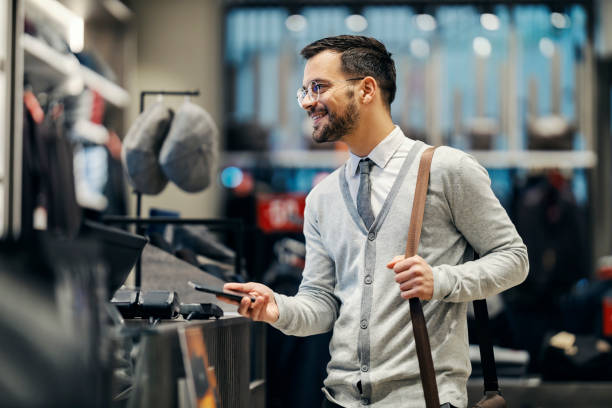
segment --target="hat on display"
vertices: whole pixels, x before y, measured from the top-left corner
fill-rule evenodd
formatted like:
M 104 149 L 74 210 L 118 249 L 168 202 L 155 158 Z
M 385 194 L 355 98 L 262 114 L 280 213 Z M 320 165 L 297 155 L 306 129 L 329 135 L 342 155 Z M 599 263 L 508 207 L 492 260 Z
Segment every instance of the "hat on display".
M 217 155 L 217 148 L 218 130 L 210 114 L 201 107 L 187 101 L 179 109 L 174 118 L 167 137 L 163 144 L 159 158 L 164 174 L 180 188 L 188 192 L 196 192 L 204 190 L 209 186 L 214 165 Z
M 129 180 L 136 191 L 145 194 L 157 194 L 163 190 L 168 181 L 158 161 L 160 150 L 165 139 L 174 113 L 162 103 L 162 101 L 148 107 L 137 119 L 128 132 L 123 143 L 122 156 L 122 163 Z

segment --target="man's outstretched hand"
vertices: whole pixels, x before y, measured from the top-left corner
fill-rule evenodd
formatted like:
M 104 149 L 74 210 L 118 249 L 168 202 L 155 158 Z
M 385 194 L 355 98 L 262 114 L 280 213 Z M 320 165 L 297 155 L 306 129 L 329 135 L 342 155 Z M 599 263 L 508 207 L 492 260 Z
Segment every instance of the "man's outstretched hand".
M 243 316 L 255 321 L 262 321 L 268 323 L 273 323 L 277 321 L 279 317 L 279 310 L 274 298 L 274 292 L 268 287 L 263 284 L 252 282 L 246 283 L 226 283 L 223 290 L 230 290 L 244 293 L 245 297 L 243 297 L 240 303 L 217 295 L 217 298 L 227 303 L 233 304 L 238 306 L 238 313 Z M 251 302 L 248 296 L 256 298 L 256 302 Z
M 422 300 L 430 300 L 433 295 L 434 284 L 432 268 L 424 259 L 417 255 L 406 259 L 404 255 L 394 257 L 392 261 L 387 264 L 387 268 L 392 269 L 396 275 L 395 279 L 399 286 L 402 298 L 407 299 L 414 298 L 418 298 Z

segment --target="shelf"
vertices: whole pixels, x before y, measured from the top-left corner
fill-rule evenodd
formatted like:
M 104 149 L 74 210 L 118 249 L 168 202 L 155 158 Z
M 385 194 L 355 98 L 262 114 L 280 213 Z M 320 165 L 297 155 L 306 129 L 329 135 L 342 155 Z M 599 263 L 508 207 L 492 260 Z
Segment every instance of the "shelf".
M 545 168 L 573 169 L 574 168 L 591 168 L 595 166 L 597 162 L 597 157 L 595 153 L 591 151 L 469 151 L 469 153 L 475 157 L 480 164 L 489 169 L 518 168 L 532 169 Z
M 22 43 L 25 53 L 25 60 L 26 72 L 37 75 L 50 82 L 59 83 L 71 77 L 80 75 L 79 70 L 80 64 L 76 57 L 71 54 L 62 54 L 49 46 L 42 41 L 28 34 L 24 34 L 22 38 Z
M 108 102 L 119 107 L 125 107 L 129 104 L 130 98 L 128 92 L 99 74 L 86 67 L 81 66 L 80 69 L 85 84 L 90 88 L 100 93 L 101 96 Z
M 73 54 L 63 54 L 55 50 L 42 41 L 28 34 L 24 34 L 22 38 L 22 42 L 25 54 L 25 71 L 32 76 L 38 81 L 42 81 L 48 84 L 59 84 L 69 79 L 80 79 L 87 86 L 91 89 L 97 91 L 108 102 L 119 107 L 126 107 L 130 99 L 128 92 L 122 88 L 90 69 L 81 65 Z
M 467 153 L 473 155 L 480 164 L 489 169 L 522 168 L 528 169 L 549 168 L 569 169 L 578 168 L 593 168 L 597 162 L 597 157 L 595 153 L 590 151 L 468 151 Z M 336 168 L 342 165 L 348 157 L 348 152 L 342 151 L 304 151 L 295 150 L 289 151 L 267 153 L 263 152 L 227 152 L 222 155 L 222 163 L 226 166 L 235 166 L 244 168 L 268 165 L 276 167 L 297 168 Z
M 34 8 L 45 15 L 50 18 L 60 15 L 57 10 L 50 12 L 50 8 L 58 9 L 58 2 L 63 10 L 59 12 L 65 15 L 73 14 L 78 17 L 82 17 L 86 22 L 113 23 L 127 24 L 133 18 L 134 14 L 122 0 L 62 0 L 59 2 L 55 0 L 27 0 L 26 4 L 28 8 Z M 64 22 L 65 26 L 69 28 L 68 22 Z M 78 12 L 77 14 L 73 10 Z
M 336 168 L 343 164 L 349 156 L 349 153 L 345 151 L 314 151 L 292 150 L 293 151 L 271 152 L 250 152 L 246 151 L 234 152 L 226 152 L 222 154 L 222 163 L 227 166 L 231 165 L 244 168 L 269 165 L 276 167 L 313 168 Z

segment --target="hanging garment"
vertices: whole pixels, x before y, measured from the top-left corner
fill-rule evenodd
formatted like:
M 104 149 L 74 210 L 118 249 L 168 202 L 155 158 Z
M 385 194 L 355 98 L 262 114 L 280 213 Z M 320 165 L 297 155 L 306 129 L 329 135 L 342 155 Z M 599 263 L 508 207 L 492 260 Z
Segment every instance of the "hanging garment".
M 569 183 L 561 178 L 557 172 L 549 175 L 531 178 L 526 188 L 518 192 L 515 207 L 516 228 L 529 249 L 530 273 L 524 283 L 508 291 L 506 299 L 516 307 L 527 310 L 550 310 L 555 309 L 561 296 L 569 291 L 573 284 L 588 274 L 586 222 L 582 209 L 577 205 Z
M 24 111 L 23 141 L 22 210 L 22 229 L 24 237 L 29 237 L 34 229 L 46 229 L 56 234 L 67 237 L 74 237 L 80 229 L 82 217 L 82 212 L 76 201 L 73 167 L 73 157 L 72 148 L 69 142 L 64 136 L 62 128 L 63 119 L 60 105 L 56 105 L 53 111 L 42 117 L 37 113 L 40 106 L 35 107 L 34 96 L 31 92 L 25 92 L 26 105 Z
M 158 194 L 164 189 L 168 181 L 158 161 L 158 157 L 173 117 L 173 112 L 160 102 L 150 106 L 141 114 L 130 128 L 124 140 L 122 152 L 122 160 L 124 168 L 130 182 L 136 191 L 145 194 Z
M 180 108 L 173 119 L 170 129 L 159 154 L 159 160 L 164 174 L 180 188 L 188 192 L 197 192 L 207 189 L 215 172 L 218 140 L 218 129 L 210 114 L 199 106 L 186 101 Z
M 507 316 L 514 335 L 513 347 L 527 350 L 530 355 L 529 372 L 539 372 L 542 344 L 547 332 L 561 330 L 560 302 L 563 296 L 570 291 L 571 286 L 588 273 L 588 255 L 586 241 L 585 222 L 580 208 L 576 203 L 569 185 L 555 173 L 551 176 L 532 177 L 528 182 L 527 187 L 518 193 L 515 208 L 515 225 L 529 250 L 530 273 L 524 283 L 503 293 L 507 306 Z
M 44 212 L 40 215 L 43 217 L 47 210 L 47 195 L 45 190 L 43 190 L 42 177 L 47 171 L 48 165 L 46 155 L 43 155 L 44 147 L 41 140 L 37 135 L 38 123 L 42 121 L 44 117 L 41 109 L 37 117 L 37 112 L 40 107 L 36 101 L 37 108 L 31 108 L 25 102 L 23 112 L 23 147 L 22 178 L 22 192 L 21 225 L 23 238 L 28 239 L 32 235 L 34 228 L 34 215 L 37 208 L 39 212 Z M 35 98 L 33 94 L 25 92 L 24 99 L 27 97 Z M 31 107 L 33 102 L 29 102 Z
M 48 163 L 48 173 L 43 180 L 47 184 L 48 206 L 48 230 L 58 234 L 74 238 L 80 229 L 82 218 L 82 211 L 76 200 L 74 175 L 73 170 L 74 157 L 71 145 L 64 135 L 61 114 L 51 114 L 46 117 L 39 129 L 39 136 L 43 141 Z

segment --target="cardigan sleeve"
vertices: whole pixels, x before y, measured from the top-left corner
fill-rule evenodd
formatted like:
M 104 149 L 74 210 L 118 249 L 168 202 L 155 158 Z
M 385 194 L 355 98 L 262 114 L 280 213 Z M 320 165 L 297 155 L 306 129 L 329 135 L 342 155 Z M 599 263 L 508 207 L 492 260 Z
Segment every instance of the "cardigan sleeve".
M 306 336 L 327 332 L 332 329 L 339 312 L 339 301 L 333 293 L 335 285 L 335 265 L 324 246 L 320 236 L 318 221 L 311 200 L 307 199 L 304 217 L 304 232 L 306 243 L 306 257 L 302 280 L 297 295 L 292 297 L 279 294 L 275 294 L 275 299 L 279 309 L 279 318 L 272 326 L 289 335 Z
M 446 195 L 455 227 L 480 256 L 479 260 L 467 262 L 460 265 L 442 265 L 434 267 L 434 291 L 433 298 L 451 302 L 465 302 L 488 297 L 515 286 L 525 280 L 529 267 L 527 249 L 505 210 L 491 189 L 489 176 L 484 168 L 471 156 L 464 154 L 447 168 L 442 178 Z

